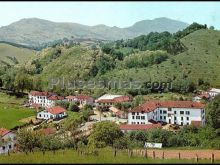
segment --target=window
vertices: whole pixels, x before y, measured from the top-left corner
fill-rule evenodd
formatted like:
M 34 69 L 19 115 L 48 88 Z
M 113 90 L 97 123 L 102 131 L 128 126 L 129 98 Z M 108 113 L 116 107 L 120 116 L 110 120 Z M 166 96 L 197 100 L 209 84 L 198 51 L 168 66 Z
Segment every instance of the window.
M 140 112 L 143 114 L 144 114 L 144 111 Z
M 10 144 L 9 147 L 10 150 L 12 148 Z
M 188 125 L 189 125 L 188 121 L 187 124 Z
M 136 119 L 140 119 L 140 116 L 136 116 Z
M 141 124 L 146 124 L 143 122 L 141 122 Z
M 160 120 L 162 120 L 162 116 L 160 116 Z
M 136 123 L 139 124 L 139 122 Z
M 188 120 L 189 120 L 189 117 L 185 118 Z
M 190 111 L 186 111 L 186 115 L 190 115 Z
M 141 116 L 141 119 L 144 120 L 145 120 L 145 116 Z
M 132 116 L 132 119 L 135 119 L 135 116 Z
M 174 124 L 176 124 L 176 121 L 174 121 Z
M 184 114 L 184 111 L 180 111 L 180 114 Z
M 2 150 L 5 150 L 5 146 L 4 147 L 3 145 Z
M 175 115 L 174 120 L 176 120 L 176 116 Z
M 174 114 L 176 114 L 176 111 L 174 111 Z
M 167 111 L 163 111 L 163 114 L 167 114 Z
M 164 120 L 166 120 L 166 116 L 164 116 Z
M 181 117 L 181 120 L 183 120 L 183 117 Z
M 162 110 L 160 110 L 160 114 L 162 114 Z
M 132 115 L 135 115 L 135 112 L 132 112 Z
M 137 112 L 137 115 L 139 115 L 139 112 Z
M 171 111 L 171 108 L 168 108 L 168 111 Z
M 181 126 L 183 126 L 183 122 L 181 122 Z

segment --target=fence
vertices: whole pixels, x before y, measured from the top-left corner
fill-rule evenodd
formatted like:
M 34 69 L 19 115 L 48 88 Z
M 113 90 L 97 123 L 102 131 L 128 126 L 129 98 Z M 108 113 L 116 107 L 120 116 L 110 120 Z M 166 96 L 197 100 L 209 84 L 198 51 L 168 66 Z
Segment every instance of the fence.
M 141 149 L 134 149 L 133 151 L 133 155 L 135 156 L 139 156 L 151 158 L 168 159 L 194 159 L 197 161 L 200 159 L 210 159 L 212 163 L 215 160 L 220 160 L 220 150 L 155 150 L 149 149 L 145 150 Z

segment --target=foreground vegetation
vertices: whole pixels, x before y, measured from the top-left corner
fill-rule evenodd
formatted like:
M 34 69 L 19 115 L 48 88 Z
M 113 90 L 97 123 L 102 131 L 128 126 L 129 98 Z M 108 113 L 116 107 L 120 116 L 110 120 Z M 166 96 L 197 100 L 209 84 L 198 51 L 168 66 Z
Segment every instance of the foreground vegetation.
M 11 154 L 10 156 L 0 156 L 0 162 L 3 163 L 56 163 L 80 163 L 78 164 L 87 163 L 96 163 L 94 164 L 101 163 L 133 163 L 137 164 L 158 163 L 195 163 L 195 160 L 180 160 L 170 159 L 166 160 L 158 159 L 153 159 L 149 158 L 147 159 L 143 157 L 134 156 L 130 158 L 128 156 L 127 152 L 121 152 L 115 157 L 114 158 L 112 150 L 106 149 L 101 149 L 98 156 L 88 155 L 88 156 L 77 154 L 79 153 L 74 150 L 60 150 L 55 153 L 51 152 L 46 152 L 44 156 L 41 152 L 37 152 L 31 153 L 27 155 L 24 153 Z M 210 160 L 206 159 L 208 160 L 199 160 L 198 163 L 210 163 Z M 219 163 L 219 161 L 215 161 L 215 163 Z

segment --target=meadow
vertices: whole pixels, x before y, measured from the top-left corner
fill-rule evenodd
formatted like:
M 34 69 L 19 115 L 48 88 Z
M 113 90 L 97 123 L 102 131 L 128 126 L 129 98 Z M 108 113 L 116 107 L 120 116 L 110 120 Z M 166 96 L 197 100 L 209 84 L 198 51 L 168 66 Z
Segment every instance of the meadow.
M 16 98 L 16 96 L 11 96 L 7 95 L 4 93 L 0 93 L 0 128 L 4 128 L 11 129 L 17 126 L 20 126 L 24 124 L 24 123 L 19 120 L 21 120 L 28 117 L 36 115 L 35 114 L 35 110 L 23 107 L 22 108 L 22 104 L 25 98 Z
M 2 43 L 0 43 L 0 60 L 2 60 L 10 64 L 14 64 L 13 63 L 8 57 L 7 59 L 7 56 L 11 57 L 15 57 L 21 65 L 22 64 L 23 64 L 29 60 L 33 57 L 34 57 L 35 53 L 34 51 L 29 49 L 16 47 L 8 44 Z
M 78 151 L 72 150 L 60 150 L 55 152 L 55 154 L 51 151 L 47 151 L 44 156 L 42 152 L 38 152 L 30 153 L 27 155 L 24 153 L 15 153 L 9 155 L 11 156 L 5 155 L 0 156 L 0 162 L 3 163 L 20 163 L 18 164 L 25 163 L 51 163 L 49 164 L 55 163 L 59 164 L 60 163 L 71 163 L 78 164 L 87 163 L 91 164 L 108 163 L 124 163 L 122 164 L 131 163 L 139 164 L 158 163 L 206 163 L 210 163 L 210 160 L 207 159 L 195 161 L 194 159 L 190 160 L 186 159 L 181 160 L 173 159 L 160 159 L 156 158 L 156 159 L 140 157 L 141 156 L 134 156 L 130 158 L 128 156 L 127 152 L 118 152 L 118 153 L 115 158 L 111 150 L 104 149 L 101 149 L 98 156 L 88 155 L 82 155 L 77 152 Z M 215 161 L 215 163 L 219 163 L 219 161 Z

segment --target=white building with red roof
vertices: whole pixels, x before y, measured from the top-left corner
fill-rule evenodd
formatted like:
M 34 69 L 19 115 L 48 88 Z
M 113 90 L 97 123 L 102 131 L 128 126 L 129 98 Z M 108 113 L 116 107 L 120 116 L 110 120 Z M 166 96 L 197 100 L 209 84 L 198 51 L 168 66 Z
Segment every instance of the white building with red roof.
M 33 91 L 29 93 L 29 102 L 30 106 L 37 107 L 51 107 L 55 106 L 55 102 L 59 100 L 64 100 L 64 97 L 60 96 L 57 96 L 57 95 L 53 93 L 47 92 L 45 92 Z
M 0 128 L 0 141 L 1 139 L 0 146 L 0 154 L 8 153 L 9 151 L 13 150 L 16 146 L 16 134 L 14 133 L 10 130 L 8 130 L 4 128 Z
M 65 99 L 70 102 L 79 102 L 81 107 L 83 107 L 85 105 L 93 105 L 94 101 L 95 100 L 91 97 L 86 95 L 79 95 L 73 96 L 69 95 L 71 96 L 66 96 Z
M 204 104 L 200 103 L 201 102 L 185 101 L 148 101 L 143 104 L 130 110 L 128 114 L 128 124 L 132 124 L 134 125 L 139 124 L 143 125 L 147 124 L 151 124 L 153 123 L 149 120 L 153 120 L 157 122 L 163 122 L 171 124 L 184 125 L 188 125 L 192 124 L 198 126 L 198 125 L 203 126 L 205 125 L 205 113 Z
M 130 102 L 132 100 L 131 97 L 123 95 L 118 95 L 106 94 L 100 97 L 96 100 L 95 101 L 97 106 L 107 106 L 109 107 L 117 103 Z
M 67 114 L 66 109 L 63 108 L 59 106 L 53 106 L 55 107 L 46 108 L 46 109 L 42 111 L 37 113 L 37 118 L 40 119 L 48 120 L 49 119 L 58 120 L 63 118 L 67 116 Z

